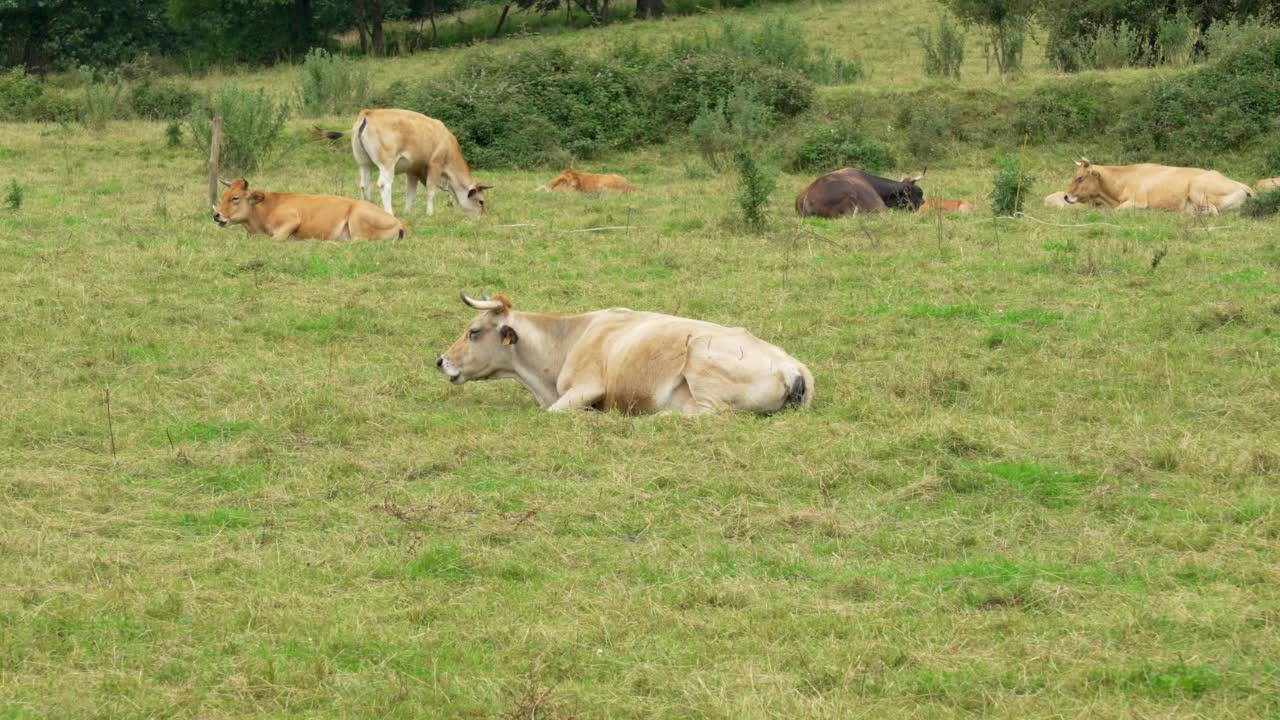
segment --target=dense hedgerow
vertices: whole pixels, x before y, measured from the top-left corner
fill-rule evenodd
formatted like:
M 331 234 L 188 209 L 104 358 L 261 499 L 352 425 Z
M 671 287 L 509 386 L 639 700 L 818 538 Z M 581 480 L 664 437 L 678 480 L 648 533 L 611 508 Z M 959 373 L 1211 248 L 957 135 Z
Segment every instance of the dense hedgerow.
M 1018 139 L 1026 137 L 1032 142 L 1058 141 L 1094 137 L 1104 134 L 1115 120 L 1117 111 L 1114 89 L 1104 80 L 1086 77 L 1060 80 L 1039 88 L 1017 103 L 1013 117 L 1013 128 Z
M 596 157 L 606 152 L 661 142 L 682 131 L 708 108 L 723 108 L 735 92 L 746 92 L 773 117 L 786 118 L 800 114 L 811 106 L 815 87 L 805 74 L 820 69 L 830 78 L 853 74 L 848 63 L 835 63 L 808 48 L 797 29 L 773 24 L 753 33 L 726 24 L 719 35 L 708 35 L 696 41 L 682 41 L 654 51 L 633 44 L 610 48 L 595 55 L 569 51 L 558 45 L 545 45 L 510 55 L 484 50 L 473 53 L 457 74 L 417 83 L 396 83 L 373 99 L 375 105 L 410 108 L 439 119 L 451 129 L 466 149 L 472 165 L 529 167 L 571 154 L 580 158 Z
M 786 167 L 790 171 L 828 172 L 845 167 L 857 167 L 872 173 L 884 172 L 894 164 L 894 159 L 889 149 L 878 140 L 866 134 L 860 122 L 855 119 L 845 119 L 832 124 L 818 125 L 805 131 L 797 148 L 790 156 Z
M 198 97 L 195 91 L 181 83 L 158 81 L 145 79 L 132 86 L 129 92 L 129 106 L 137 117 L 147 120 L 174 120 L 182 118 L 189 114 Z

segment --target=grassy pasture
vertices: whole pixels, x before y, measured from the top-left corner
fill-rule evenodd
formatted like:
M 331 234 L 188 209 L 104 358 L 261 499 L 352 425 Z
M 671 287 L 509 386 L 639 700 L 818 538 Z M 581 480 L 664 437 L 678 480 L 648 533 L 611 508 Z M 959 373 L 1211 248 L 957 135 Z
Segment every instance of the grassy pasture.
M 623 173 L 642 189 L 626 197 L 580 197 L 536 192 L 555 172 L 476 172 L 494 186 L 489 217 L 469 221 L 446 202 L 427 219 L 421 194 L 404 243 L 273 243 L 210 223 L 200 170 L 188 148 L 166 149 L 162 123 L 113 123 L 98 136 L 59 126 L 8 125 L 0 139 L 0 184 L 14 178 L 27 189 L 21 209 L 0 214 L 0 718 L 129 717 L 1270 717 L 1280 713 L 1280 364 L 1280 236 L 1273 221 L 1029 209 L 1042 222 L 991 221 L 985 200 L 997 152 L 961 149 L 923 182 L 929 196 L 975 199 L 975 217 L 885 216 L 835 222 L 794 220 L 789 205 L 810 177 L 782 176 L 767 233 L 746 234 L 731 217 L 732 180 L 689 172 L 690 153 L 673 145 L 582 168 Z M 745 326 L 806 362 L 817 377 L 812 412 L 702 418 L 545 415 L 515 382 L 448 385 L 432 365 L 469 319 L 458 290 L 508 292 L 518 308 L 571 313 L 621 304 Z M 305 142 L 300 120 L 280 161 L 250 179 L 255 187 L 354 195 L 358 177 L 346 147 Z M 1034 199 L 1066 185 L 1068 147 L 1030 151 Z M 873 80 L 893 70 L 882 44 L 867 48 Z M 843 6 L 821 5 L 800 16 L 809 25 Z M 895 59 L 915 83 L 916 51 Z M 632 230 L 573 233 L 616 224 Z

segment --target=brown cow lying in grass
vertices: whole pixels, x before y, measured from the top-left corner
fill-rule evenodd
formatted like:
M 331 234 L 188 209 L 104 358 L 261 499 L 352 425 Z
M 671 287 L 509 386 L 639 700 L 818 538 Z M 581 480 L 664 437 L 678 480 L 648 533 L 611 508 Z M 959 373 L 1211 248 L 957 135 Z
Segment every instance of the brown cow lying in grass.
M 366 239 L 404 239 L 405 229 L 395 217 L 366 201 L 334 196 L 268 192 L 249 189 L 248 181 L 242 178 L 229 183 L 219 206 L 213 208 L 213 220 L 221 226 L 243 225 L 248 233 L 270 235 L 274 240 L 297 239 L 346 240 L 357 238 Z
M 917 211 L 917 215 L 930 211 L 949 213 L 969 213 L 974 212 L 975 208 L 973 204 L 966 200 L 944 199 L 929 199 L 924 202 Z
M 630 192 L 636 190 L 635 186 L 619 175 L 587 173 L 574 171 L 570 169 L 563 172 L 549 184 L 550 190 L 564 189 L 587 193 L 601 192 L 610 190 L 624 192 Z

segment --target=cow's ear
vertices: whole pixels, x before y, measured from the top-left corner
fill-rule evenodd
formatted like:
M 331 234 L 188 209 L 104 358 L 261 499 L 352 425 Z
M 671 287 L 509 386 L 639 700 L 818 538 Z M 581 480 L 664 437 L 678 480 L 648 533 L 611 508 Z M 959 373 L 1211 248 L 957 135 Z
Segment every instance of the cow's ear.
M 502 345 L 512 345 L 517 343 L 519 339 L 515 330 L 508 325 L 503 325 L 500 329 L 500 336 Z
M 256 204 L 262 202 L 265 198 L 265 194 L 261 191 L 252 191 L 247 197 L 248 201 L 252 204 Z

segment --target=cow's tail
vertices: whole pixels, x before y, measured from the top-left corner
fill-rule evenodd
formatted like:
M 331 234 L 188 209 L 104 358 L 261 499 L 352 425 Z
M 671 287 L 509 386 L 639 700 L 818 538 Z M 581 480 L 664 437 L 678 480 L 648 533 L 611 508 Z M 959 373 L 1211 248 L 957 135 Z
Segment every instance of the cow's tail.
M 404 240 L 406 236 L 406 232 L 404 227 L 402 224 L 399 228 L 398 237 L 399 240 Z
M 309 134 L 319 139 L 336 140 L 342 138 L 345 134 L 342 132 L 330 130 L 325 130 L 317 126 L 309 130 Z
M 353 138 L 353 149 L 357 154 L 357 161 L 366 166 L 371 166 L 375 164 L 374 159 L 375 155 L 370 150 L 364 138 L 364 132 L 367 126 L 368 118 L 365 111 L 361 114 L 359 123 L 354 130 L 355 138 Z M 359 157 L 363 154 L 363 158 Z

